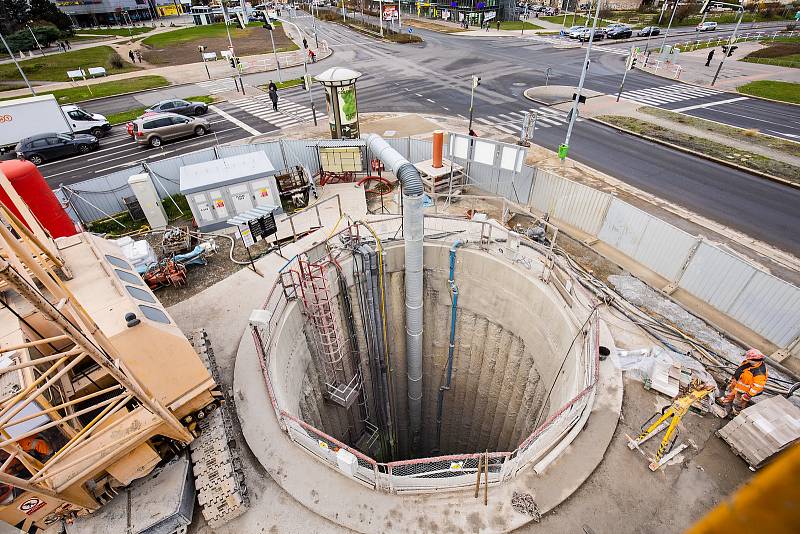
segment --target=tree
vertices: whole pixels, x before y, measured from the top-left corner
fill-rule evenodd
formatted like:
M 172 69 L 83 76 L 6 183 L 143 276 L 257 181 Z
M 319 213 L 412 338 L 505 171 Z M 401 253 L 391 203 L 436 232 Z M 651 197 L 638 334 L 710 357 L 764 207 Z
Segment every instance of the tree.
M 16 31 L 28 21 L 30 12 L 28 0 L 0 0 L 0 27 L 4 32 L 9 33 Z
M 30 19 L 37 21 L 48 22 L 55 26 L 62 31 L 71 33 L 71 28 L 72 24 L 70 18 L 56 7 L 53 3 L 48 0 L 30 0 Z

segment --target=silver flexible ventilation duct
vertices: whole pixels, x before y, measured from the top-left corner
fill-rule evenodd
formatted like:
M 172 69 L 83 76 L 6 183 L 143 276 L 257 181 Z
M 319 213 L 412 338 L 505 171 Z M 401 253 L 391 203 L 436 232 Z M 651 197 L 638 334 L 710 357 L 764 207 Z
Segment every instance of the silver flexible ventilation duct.
M 367 145 L 374 156 L 381 160 L 385 167 L 393 172 L 401 182 L 403 197 L 403 229 L 405 248 L 405 295 L 406 351 L 408 386 L 409 423 L 412 449 L 416 448 L 421 430 L 422 392 L 422 345 L 423 323 L 423 184 L 419 173 L 413 165 L 378 135 L 370 133 L 366 139 Z

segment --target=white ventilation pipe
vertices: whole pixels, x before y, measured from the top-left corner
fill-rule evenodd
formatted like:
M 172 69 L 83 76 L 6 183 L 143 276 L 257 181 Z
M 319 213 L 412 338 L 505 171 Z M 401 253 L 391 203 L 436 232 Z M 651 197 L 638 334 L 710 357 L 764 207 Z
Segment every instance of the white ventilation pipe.
M 402 184 L 403 204 L 403 232 L 405 247 L 405 294 L 406 352 L 408 391 L 409 425 L 412 450 L 416 449 L 421 432 L 422 392 L 423 279 L 423 184 L 418 170 L 405 158 L 377 134 L 369 134 L 366 139 L 367 145 L 374 156 L 381 160 L 384 166 L 395 174 Z

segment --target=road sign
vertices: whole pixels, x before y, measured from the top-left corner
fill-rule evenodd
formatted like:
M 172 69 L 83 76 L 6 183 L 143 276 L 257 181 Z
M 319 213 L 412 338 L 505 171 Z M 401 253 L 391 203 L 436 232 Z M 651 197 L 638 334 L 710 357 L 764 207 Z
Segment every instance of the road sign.
M 407 31 L 409 34 L 413 33 L 413 28 L 408 28 Z
M 253 241 L 257 241 L 261 238 L 265 238 L 274 234 L 277 233 L 277 228 L 273 212 L 248 221 L 247 225 L 252 237 Z

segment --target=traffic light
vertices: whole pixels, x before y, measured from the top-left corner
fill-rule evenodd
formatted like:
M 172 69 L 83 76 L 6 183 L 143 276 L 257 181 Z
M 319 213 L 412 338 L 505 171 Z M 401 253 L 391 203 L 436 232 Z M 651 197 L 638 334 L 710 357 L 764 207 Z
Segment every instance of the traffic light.
M 232 55 L 229 59 L 229 61 L 231 68 L 236 68 L 236 62 L 234 57 Z
M 631 59 L 630 65 L 628 70 L 632 70 L 635 68 L 637 61 L 638 58 L 635 56 L 634 55 Z
M 723 46 L 723 51 L 726 52 L 726 57 L 730 57 L 733 53 L 733 52 L 739 47 L 735 45 L 732 45 L 728 46 Z
M 272 25 L 269 23 L 264 23 L 262 27 L 267 30 L 272 31 L 273 29 Z
M 301 76 L 301 83 L 303 91 L 305 91 L 307 90 L 306 79 L 304 75 L 302 78 Z
M 473 89 L 476 88 L 480 85 L 481 78 L 482 77 L 472 76 L 472 85 Z

